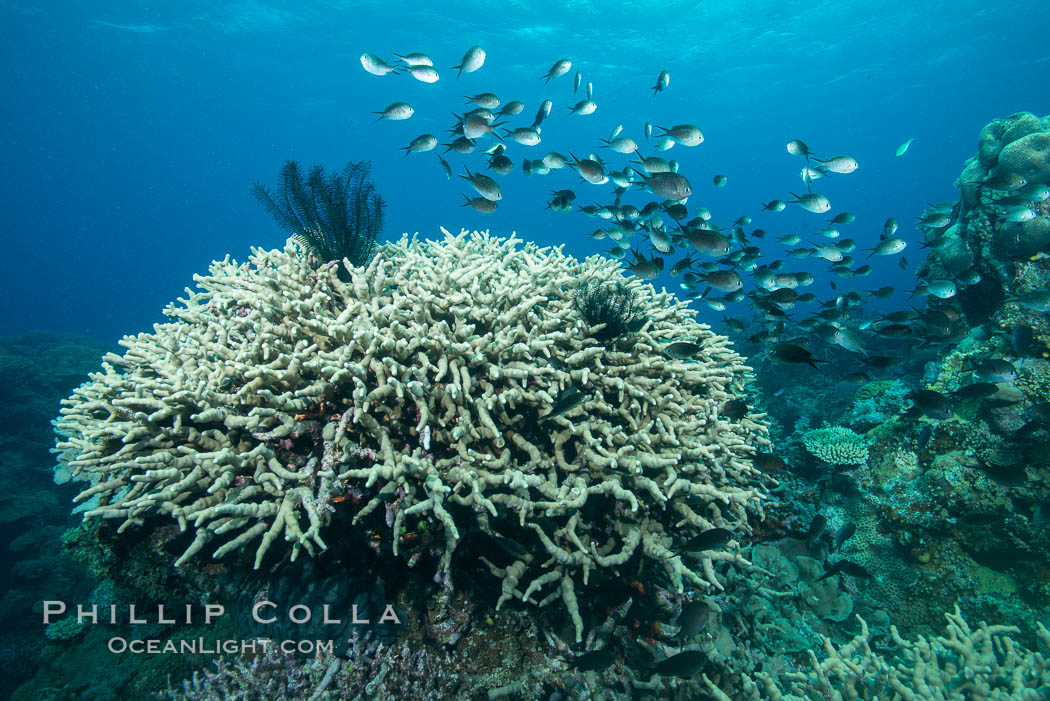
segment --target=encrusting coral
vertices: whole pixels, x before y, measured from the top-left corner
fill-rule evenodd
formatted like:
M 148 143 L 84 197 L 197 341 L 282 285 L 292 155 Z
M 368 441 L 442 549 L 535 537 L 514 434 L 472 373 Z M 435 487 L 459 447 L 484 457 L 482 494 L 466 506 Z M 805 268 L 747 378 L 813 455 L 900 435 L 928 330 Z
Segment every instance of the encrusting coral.
M 561 251 L 475 233 L 447 233 L 440 243 L 406 238 L 382 247 L 365 269 L 334 262 L 315 268 L 292 241 L 282 251 L 254 249 L 249 263 L 221 260 L 195 280 L 199 288 L 165 310 L 172 321 L 123 339 L 124 355 L 107 354 L 100 371 L 65 401 L 58 427 L 58 461 L 89 486 L 76 499 L 93 501 L 84 518 L 118 519 L 120 532 L 168 517 L 195 536 L 175 565 L 190 568 L 201 553 L 217 558 L 254 546 L 257 568 L 277 541 L 288 542 L 293 560 L 304 549 L 313 556 L 346 533 L 325 531 L 339 508 L 366 539 L 415 565 L 427 557 L 437 561 L 437 579 L 447 583 L 457 545 L 466 532 L 494 538 L 515 556 L 508 566 L 485 565 L 502 580 L 501 604 L 510 599 L 564 602 L 579 639 L 583 628 L 574 590 L 599 568 L 617 568 L 637 556 L 665 570 L 672 586 L 719 587 L 714 561 L 747 562 L 732 548 L 703 552 L 693 565 L 672 554 L 674 547 L 703 529 L 726 527 L 745 534 L 747 508 L 761 509 L 762 493 L 749 457 L 768 443 L 762 414 L 730 421 L 719 408 L 741 394 L 748 369 L 726 340 L 695 321 L 686 304 L 633 278 L 623 279 L 615 262 L 596 256 L 580 263 Z M 647 319 L 636 332 L 605 346 L 572 303 L 580 280 L 623 284 Z M 678 340 L 697 349 L 686 359 L 661 352 Z

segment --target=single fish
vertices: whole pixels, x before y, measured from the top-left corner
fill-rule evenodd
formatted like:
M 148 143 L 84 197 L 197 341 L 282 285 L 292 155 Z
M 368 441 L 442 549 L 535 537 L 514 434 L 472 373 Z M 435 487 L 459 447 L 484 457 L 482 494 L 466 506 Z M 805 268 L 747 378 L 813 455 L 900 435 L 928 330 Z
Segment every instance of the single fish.
M 739 274 L 732 270 L 716 270 L 706 274 L 703 279 L 703 282 L 710 286 L 723 292 L 731 292 L 743 288 L 743 282 Z
M 865 355 L 867 352 L 864 346 L 863 340 L 859 334 L 847 328 L 843 328 L 837 330 L 832 337 L 833 342 L 847 350 Z
M 1024 324 L 1019 324 L 1013 328 L 1010 338 L 1011 345 L 1015 353 L 1020 357 L 1024 357 L 1032 353 L 1035 340 L 1035 334 L 1031 327 Z
M 796 139 L 788 142 L 786 147 L 789 154 L 797 156 L 804 156 L 808 162 L 809 158 L 812 153 L 803 141 Z
M 711 528 L 700 533 L 672 551 L 676 554 L 683 554 L 695 557 L 704 551 L 716 549 L 720 548 L 727 544 L 733 537 L 733 533 L 727 529 L 721 528 Z
M 669 357 L 676 360 L 681 360 L 690 359 L 696 356 L 699 352 L 703 350 L 703 347 L 697 344 L 689 342 L 674 342 L 663 348 L 663 353 Z
M 1050 199 L 1050 186 L 1037 183 L 1033 183 L 1022 187 L 1016 191 L 1019 196 L 1030 202 L 1041 202 Z
M 901 252 L 906 248 L 907 244 L 901 237 L 891 237 L 881 240 L 875 247 L 865 250 L 870 251 L 869 258 L 878 255 L 893 255 Z
M 432 84 L 438 82 L 440 78 L 438 71 L 434 67 L 425 65 L 413 66 L 409 65 L 405 70 L 415 79 L 423 83 Z
M 535 127 L 522 127 L 513 130 L 507 129 L 504 130 L 504 136 L 509 137 L 521 144 L 527 146 L 533 146 L 537 145 L 541 142 L 541 138 L 539 129 Z
M 838 574 L 845 574 L 857 578 L 871 579 L 871 575 L 865 568 L 860 565 L 843 558 L 826 569 L 823 575 L 816 580 L 819 581 Z
M 838 551 L 846 541 L 848 541 L 855 533 L 857 529 L 855 524 L 851 522 L 847 522 L 836 531 L 834 538 L 832 552 Z
M 582 73 L 578 70 L 574 79 L 574 85 L 573 92 L 575 96 L 581 84 L 582 78 Z
M 652 280 L 663 270 L 663 259 L 658 257 L 648 258 L 641 256 L 636 252 L 632 250 L 635 258 L 634 262 L 626 266 L 631 272 L 644 280 Z
M 463 72 L 470 73 L 475 71 L 482 67 L 486 58 L 486 52 L 479 46 L 472 46 L 464 55 L 460 64 L 452 67 L 452 69 L 457 70 L 457 80 Z
M 473 117 L 480 118 L 487 122 L 491 123 L 495 121 L 496 115 L 490 110 L 483 107 L 476 107 L 468 112 L 462 117 L 456 117 L 461 120 Z
M 928 213 L 919 219 L 920 225 L 928 229 L 942 229 L 948 226 L 952 220 L 951 216 L 947 214 L 934 212 L 936 213 Z
M 559 213 L 568 213 L 572 211 L 572 201 L 560 195 L 556 195 L 551 201 L 547 203 L 547 207 L 553 211 Z
M 663 132 L 662 136 L 671 138 L 675 142 L 684 146 L 697 146 L 704 142 L 704 137 L 699 127 L 691 124 L 680 124 L 670 128 L 658 127 Z
M 871 381 L 871 377 L 867 373 L 861 372 L 854 372 L 843 376 L 843 380 L 852 384 L 863 384 Z
M 650 174 L 659 173 L 672 172 L 671 164 L 666 160 L 655 156 L 643 157 L 640 152 L 635 151 L 638 159 L 630 163 L 637 163 L 642 166 L 645 171 Z
M 438 142 L 437 137 L 429 134 L 424 134 L 417 137 L 407 146 L 400 149 L 405 151 L 405 156 L 412 152 L 424 152 L 429 151 L 435 148 Z
M 1030 221 L 1036 218 L 1037 214 L 1034 210 L 1027 206 L 1008 208 L 1003 211 L 1003 219 L 1008 222 L 1019 223 Z
M 570 165 L 576 168 L 580 176 L 587 182 L 594 184 L 601 184 L 606 177 L 603 166 L 598 161 L 591 159 L 580 159 L 576 157 L 570 151 Z
M 1010 297 L 1006 301 L 1015 303 L 1032 310 L 1036 311 L 1045 312 L 1050 311 L 1050 291 L 1044 290 L 1036 290 L 1023 295 Z
M 638 149 L 636 142 L 631 137 L 618 137 L 608 140 L 601 139 L 604 146 L 620 153 L 627 154 L 635 153 Z
M 570 165 L 569 159 L 557 152 L 549 152 L 541 158 L 544 165 L 553 170 L 561 169 Z
M 595 112 L 597 108 L 597 104 L 593 100 L 589 98 L 582 100 L 576 104 L 569 107 L 570 114 L 589 115 Z
M 523 111 L 525 106 L 523 102 L 518 100 L 514 100 L 504 104 L 499 113 L 500 116 L 515 116 L 519 114 Z
M 538 110 L 532 126 L 536 130 L 550 114 L 552 109 L 553 104 L 550 99 L 545 99 L 541 104 Z
M 749 413 L 749 408 L 745 401 L 735 399 L 726 401 L 721 408 L 720 414 L 725 417 L 730 419 L 737 420 L 744 418 Z
M 490 110 L 494 109 L 500 105 L 500 99 L 493 93 L 489 92 L 485 92 L 472 96 L 465 96 L 466 101 L 469 103 L 473 103 L 479 106 Z
M 406 102 L 394 102 L 382 111 L 372 113 L 380 115 L 376 121 L 381 120 L 385 118 L 393 121 L 397 121 L 409 119 L 414 113 L 414 108 Z
M 433 61 L 427 54 L 419 52 L 416 52 L 404 55 L 396 54 L 393 54 L 408 66 L 434 66 Z
M 555 398 L 551 411 L 539 419 L 540 423 L 560 415 L 580 405 L 586 400 L 587 396 L 579 386 L 571 385 L 559 391 Z
M 451 180 L 452 176 L 452 172 L 450 164 L 440 155 L 436 154 L 448 179 Z
M 719 257 L 728 254 L 731 247 L 731 242 L 726 236 L 718 232 L 712 231 L 687 229 L 683 235 L 686 240 L 692 248 L 705 255 L 713 257 Z
M 479 195 L 490 201 L 497 202 L 503 198 L 501 189 L 498 183 L 491 178 L 485 175 L 477 173 L 473 173 L 464 165 L 465 175 L 459 176 L 469 181 Z
M 397 73 L 397 68 L 386 63 L 383 59 L 376 55 L 368 52 L 361 54 L 360 61 L 364 69 L 368 72 L 374 75 L 381 76 L 391 73 Z
M 498 536 L 493 536 L 494 542 L 505 552 L 515 558 L 522 558 L 528 555 L 528 550 L 519 542 L 510 538 Z
M 489 214 L 495 212 L 498 207 L 498 203 L 483 197 L 478 197 L 472 199 L 463 194 L 463 198 L 467 201 L 462 206 L 470 206 L 476 211 L 483 214 Z
M 572 63 L 569 59 L 560 59 L 553 64 L 547 73 L 543 76 L 541 78 L 545 79 L 545 84 L 549 83 L 551 79 L 559 77 L 571 71 Z
M 765 211 L 779 212 L 784 211 L 786 207 L 786 203 L 781 200 L 775 199 L 767 203 L 763 203 L 762 208 Z M 798 238 L 797 236 L 794 243 L 798 243 Z M 780 239 L 783 243 L 783 238 L 787 237 L 783 237 Z
M 570 662 L 570 666 L 581 671 L 596 671 L 605 669 L 611 666 L 616 660 L 615 653 L 608 646 L 601 649 L 591 651 L 576 657 Z
M 452 151 L 461 154 L 468 154 L 473 152 L 476 148 L 476 143 L 471 139 L 464 136 L 459 136 L 450 143 L 444 144 L 446 147 L 445 153 Z
M 781 458 L 775 455 L 767 453 L 756 453 L 752 459 L 753 465 L 763 472 L 770 474 L 776 474 L 782 472 L 786 466 L 786 462 Z
M 951 393 L 953 399 L 963 401 L 970 401 L 984 399 L 998 392 L 999 389 L 994 380 L 975 383 L 961 387 L 957 390 Z
M 805 536 L 805 540 L 812 541 L 818 539 L 825 529 L 827 524 L 827 518 L 820 514 L 816 514 L 811 522 L 810 526 Z
M 670 77 L 668 71 L 662 70 L 659 75 L 654 86 L 652 88 L 654 96 L 668 87 Z
M 728 179 L 724 174 L 716 174 L 713 179 L 713 183 L 716 188 L 720 188 L 724 187 L 727 183 Z
M 794 193 L 790 193 L 795 199 L 790 202 L 799 204 L 804 209 L 813 213 L 824 213 L 830 210 L 831 204 L 826 196 L 816 193 L 809 193 L 799 196 Z
M 843 261 L 843 252 L 836 246 L 832 244 L 814 246 L 813 250 L 818 256 L 830 262 L 837 263 Z
M 1010 362 L 1000 359 L 990 359 L 979 362 L 975 367 L 975 376 L 984 382 L 995 383 L 1007 383 L 1012 382 L 1017 379 L 1018 373 L 1016 369 Z
M 487 134 L 491 134 L 499 139 L 500 138 L 494 129 L 501 124 L 492 124 L 483 117 L 476 115 L 470 115 L 465 118 L 462 123 L 463 133 L 464 137 L 473 140 L 479 139 Z
M 800 176 L 803 182 L 808 187 L 815 181 L 825 177 L 826 172 L 821 166 L 813 167 L 808 166 L 801 169 Z
M 687 199 L 693 192 L 688 180 L 678 173 L 666 172 L 648 175 L 635 170 L 642 180 L 639 185 L 647 188 L 653 193 L 664 198 L 681 201 Z
M 912 401 L 914 405 L 904 414 L 911 417 L 922 416 L 938 420 L 945 420 L 951 417 L 953 413 L 949 399 L 939 392 L 923 389 L 911 393 L 905 397 Z
M 678 620 L 679 630 L 677 636 L 684 641 L 689 641 L 705 629 L 710 621 L 713 613 L 712 607 L 704 601 L 693 601 L 683 605 Z
M 857 161 L 852 157 L 848 155 L 840 155 L 822 161 L 817 159 L 825 169 L 833 173 L 842 174 L 848 174 L 854 172 L 858 167 Z
M 807 364 L 816 369 L 819 369 L 816 363 L 826 363 L 831 361 L 821 360 L 813 357 L 811 353 L 806 349 L 796 344 L 782 342 L 771 345 L 766 351 L 767 356 L 773 361 L 786 364 Z
M 694 650 L 687 650 L 676 654 L 658 662 L 649 669 L 650 673 L 660 676 L 687 677 L 693 676 L 703 668 L 707 659 L 706 655 L 702 652 Z
M 653 246 L 658 252 L 666 255 L 671 253 L 673 249 L 670 236 L 663 227 L 653 230 L 650 234 L 649 239 Z
M 490 159 L 489 164 L 489 168 L 499 175 L 506 175 L 513 171 L 514 166 L 510 158 L 502 154 L 497 154 Z
M 980 181 L 971 181 L 966 184 L 975 184 L 985 188 L 1004 191 L 1013 191 L 1021 189 L 1028 184 L 1027 179 L 1020 175 L 1015 173 L 1004 172 L 991 175 Z
M 898 157 L 903 156 L 908 150 L 914 139 L 910 138 L 899 146 L 895 151 L 895 155 Z
M 950 280 L 931 280 L 926 283 L 926 290 L 932 295 L 941 299 L 947 299 L 955 296 L 957 289 L 955 283 Z
M 666 206 L 665 210 L 669 216 L 676 221 L 680 221 L 689 215 L 687 207 L 683 204 L 677 202 Z
M 689 254 L 686 257 L 674 264 L 671 268 L 669 273 L 672 277 L 676 277 L 686 271 L 692 268 L 692 267 L 695 262 Z

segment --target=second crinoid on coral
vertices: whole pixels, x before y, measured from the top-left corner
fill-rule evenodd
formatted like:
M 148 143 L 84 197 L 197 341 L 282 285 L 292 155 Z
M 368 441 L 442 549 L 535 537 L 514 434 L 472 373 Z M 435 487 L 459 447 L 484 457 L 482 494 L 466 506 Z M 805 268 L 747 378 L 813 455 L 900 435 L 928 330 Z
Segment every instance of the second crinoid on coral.
M 289 159 L 281 169 L 279 184 L 274 194 L 259 182 L 252 186 L 251 192 L 282 227 L 290 233 L 296 242 L 308 249 L 324 262 L 347 260 L 354 267 L 366 266 L 374 256 L 383 221 L 385 204 L 369 177 L 371 164 L 367 162 L 349 162 L 340 174 L 325 175 L 323 166 L 315 164 L 305 178 L 298 163 Z M 339 276 L 344 282 L 350 280 L 347 272 L 340 267 Z
M 602 343 L 608 343 L 639 329 L 646 318 L 637 312 L 638 303 L 635 293 L 620 282 L 587 280 L 582 283 L 574 296 L 574 305 L 586 321 L 593 327 L 600 327 L 589 335 Z

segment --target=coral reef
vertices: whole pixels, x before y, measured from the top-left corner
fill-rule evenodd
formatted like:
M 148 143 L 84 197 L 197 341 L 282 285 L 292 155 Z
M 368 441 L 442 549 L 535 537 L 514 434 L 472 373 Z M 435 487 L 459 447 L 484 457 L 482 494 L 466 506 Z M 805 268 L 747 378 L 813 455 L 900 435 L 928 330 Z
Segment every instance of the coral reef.
M 727 527 L 746 535 L 748 514 L 763 498 L 749 456 L 769 443 L 760 413 L 729 421 L 718 414 L 725 401 L 740 395 L 747 368 L 725 340 L 694 321 L 686 305 L 633 279 L 623 283 L 649 315 L 628 346 L 608 348 L 586 333 L 571 299 L 578 279 L 617 282 L 617 263 L 596 257 L 580 263 L 554 250 L 478 234 L 446 235 L 441 243 L 408 240 L 385 246 L 365 269 L 330 263 L 315 269 L 290 241 L 283 251 L 253 250 L 251 262 L 218 261 L 185 299 L 165 311 L 174 321 L 121 341 L 127 352 L 105 356 L 103 369 L 65 401 L 58 425 L 60 463 L 87 486 L 76 499 L 92 501 L 85 518 L 116 519 L 120 533 L 168 518 L 193 536 L 175 565 L 190 569 L 199 554 L 240 557 L 253 544 L 257 569 L 280 540 L 279 557 L 325 551 L 326 527 L 337 514 L 346 514 L 368 543 L 409 563 L 433 562 L 439 579 L 447 582 L 460 536 L 473 531 L 504 544 L 516 557 L 507 565 L 485 564 L 503 582 L 499 605 L 508 600 L 562 601 L 580 641 L 584 629 L 575 592 L 596 570 L 616 570 L 636 556 L 664 571 L 672 587 L 720 588 L 715 562 L 747 563 L 734 549 L 704 552 L 694 566 L 671 554 L 675 544 L 706 528 Z M 661 349 L 678 340 L 691 350 L 685 359 L 670 358 Z

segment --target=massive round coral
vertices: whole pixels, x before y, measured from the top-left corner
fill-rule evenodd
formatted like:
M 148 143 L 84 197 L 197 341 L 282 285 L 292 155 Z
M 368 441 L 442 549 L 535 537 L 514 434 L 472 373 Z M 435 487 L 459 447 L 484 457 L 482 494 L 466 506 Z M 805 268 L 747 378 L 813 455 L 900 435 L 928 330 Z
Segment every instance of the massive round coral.
M 671 583 L 719 587 L 714 560 L 745 561 L 733 550 L 704 553 L 697 566 L 671 554 L 680 541 L 713 526 L 746 530 L 745 509 L 762 498 L 749 457 L 767 443 L 761 414 L 733 420 L 720 416 L 720 407 L 743 390 L 747 368 L 725 340 L 697 322 L 684 302 L 620 274 L 616 263 L 596 256 L 580 262 L 554 249 L 478 234 L 446 234 L 440 243 L 404 239 L 384 246 L 366 268 L 349 268 L 349 282 L 339 280 L 336 262 L 319 266 L 290 242 L 282 252 L 254 249 L 250 262 L 217 261 L 188 296 L 165 310 L 172 321 L 122 341 L 125 355 L 108 354 L 99 373 L 67 399 L 58 423 L 60 466 L 90 484 L 78 498 L 94 500 L 85 516 L 120 519 L 122 530 L 169 518 L 195 535 L 176 565 L 190 567 L 204 552 L 218 558 L 254 546 L 256 568 L 268 557 L 316 553 L 348 533 L 328 528 L 337 514 L 367 537 L 368 543 L 411 561 L 433 557 L 440 577 L 451 569 L 457 546 L 466 534 L 494 540 L 510 555 L 509 564 L 484 563 L 503 582 L 500 604 L 509 599 L 563 600 L 580 636 L 574 587 L 595 571 L 642 558 L 665 570 Z M 572 300 L 582 281 L 623 282 L 648 321 L 611 344 L 582 318 Z M 677 340 L 679 353 L 662 352 Z

